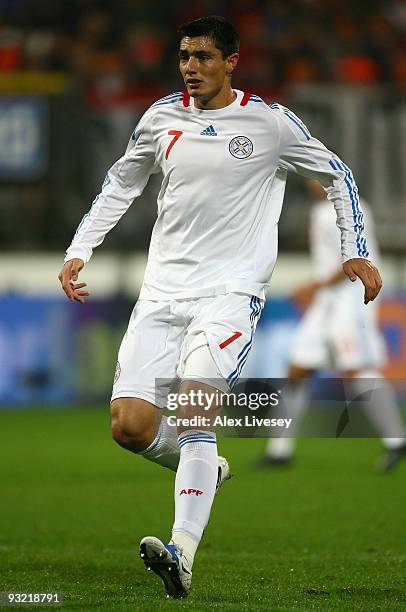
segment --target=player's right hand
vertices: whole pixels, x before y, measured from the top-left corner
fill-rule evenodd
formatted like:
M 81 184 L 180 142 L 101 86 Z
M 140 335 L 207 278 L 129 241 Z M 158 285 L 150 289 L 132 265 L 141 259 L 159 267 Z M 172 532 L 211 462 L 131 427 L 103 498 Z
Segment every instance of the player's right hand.
M 78 278 L 79 273 L 84 266 L 84 261 L 79 258 L 75 258 L 68 261 L 64 264 L 58 277 L 61 283 L 63 289 L 68 298 L 73 301 L 77 301 L 83 304 L 85 301 L 85 297 L 89 297 L 90 292 L 82 289 L 88 285 L 85 283 L 80 283 L 76 284 L 74 283 Z

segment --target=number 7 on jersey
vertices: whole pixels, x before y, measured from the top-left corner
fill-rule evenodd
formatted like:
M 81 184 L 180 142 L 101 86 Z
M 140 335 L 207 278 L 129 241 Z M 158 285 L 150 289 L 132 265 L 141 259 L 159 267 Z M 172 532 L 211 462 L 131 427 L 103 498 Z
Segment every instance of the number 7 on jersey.
M 169 130 L 167 135 L 173 136 L 173 138 L 169 144 L 167 150 L 166 149 L 165 159 L 167 160 L 171 150 L 174 145 L 181 136 L 183 133 L 183 131 L 175 130 Z

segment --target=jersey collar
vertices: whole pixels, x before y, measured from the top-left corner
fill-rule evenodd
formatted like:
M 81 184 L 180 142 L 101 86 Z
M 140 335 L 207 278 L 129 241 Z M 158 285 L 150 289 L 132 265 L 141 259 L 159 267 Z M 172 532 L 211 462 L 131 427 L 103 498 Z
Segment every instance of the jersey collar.
M 232 112 L 239 106 L 245 106 L 247 103 L 251 94 L 247 94 L 242 91 L 237 89 L 232 89 L 236 93 L 236 97 L 233 102 L 225 107 L 218 109 L 213 109 L 205 110 L 199 109 L 194 106 L 194 101 L 187 92 L 183 92 L 183 105 L 190 108 L 193 113 L 206 116 L 211 115 L 219 116 L 228 114 Z

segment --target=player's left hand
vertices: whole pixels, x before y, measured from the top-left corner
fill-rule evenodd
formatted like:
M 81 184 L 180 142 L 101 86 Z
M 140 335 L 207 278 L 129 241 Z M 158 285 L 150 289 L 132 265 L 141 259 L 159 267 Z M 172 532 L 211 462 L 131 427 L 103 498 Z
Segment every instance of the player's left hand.
M 343 264 L 343 270 L 350 280 L 354 282 L 358 276 L 365 287 L 364 300 L 364 304 L 374 300 L 380 292 L 382 285 L 382 280 L 378 269 L 369 260 L 361 258 L 354 258 L 347 261 Z

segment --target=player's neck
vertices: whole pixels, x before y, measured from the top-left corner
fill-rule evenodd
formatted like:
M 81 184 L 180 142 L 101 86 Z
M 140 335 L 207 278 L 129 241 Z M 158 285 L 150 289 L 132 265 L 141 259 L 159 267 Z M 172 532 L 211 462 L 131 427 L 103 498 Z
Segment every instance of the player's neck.
M 233 90 L 229 84 L 228 86 L 221 89 L 216 95 L 209 99 L 201 97 L 194 98 L 194 105 L 197 109 L 204 110 L 217 110 L 228 106 L 236 100 L 237 94 Z

